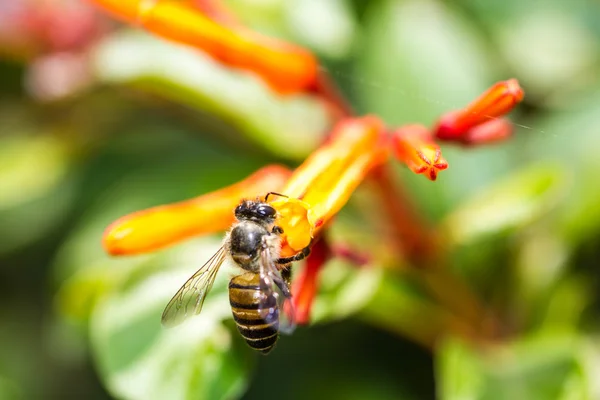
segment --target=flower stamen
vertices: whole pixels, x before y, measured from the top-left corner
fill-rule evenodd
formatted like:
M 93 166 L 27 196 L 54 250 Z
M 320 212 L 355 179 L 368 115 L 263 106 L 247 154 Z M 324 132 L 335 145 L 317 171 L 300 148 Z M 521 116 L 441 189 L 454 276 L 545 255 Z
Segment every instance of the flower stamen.
M 409 125 L 404 127 L 399 128 L 392 133 L 392 146 L 398 159 L 404 163 L 416 174 L 422 174 L 432 181 L 436 180 L 438 172 L 448 168 L 448 163 L 442 156 L 441 150 L 439 146 L 433 139 L 427 128 L 421 125 Z

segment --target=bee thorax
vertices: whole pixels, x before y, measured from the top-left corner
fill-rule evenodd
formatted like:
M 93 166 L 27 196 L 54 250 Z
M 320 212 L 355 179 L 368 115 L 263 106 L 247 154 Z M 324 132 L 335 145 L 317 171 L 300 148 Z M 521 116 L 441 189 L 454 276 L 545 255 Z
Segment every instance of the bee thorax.
M 229 239 L 230 241 L 230 250 L 233 260 L 241 267 L 247 270 L 253 270 L 252 265 L 257 258 L 262 247 L 263 237 L 269 233 L 264 227 L 252 222 L 242 222 L 237 225 L 231 230 Z

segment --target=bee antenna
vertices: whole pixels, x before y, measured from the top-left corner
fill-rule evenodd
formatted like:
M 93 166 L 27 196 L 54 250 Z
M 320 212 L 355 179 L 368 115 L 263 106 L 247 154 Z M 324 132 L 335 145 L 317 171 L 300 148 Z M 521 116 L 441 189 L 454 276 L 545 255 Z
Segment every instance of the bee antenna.
M 286 198 L 289 198 L 289 196 L 275 192 L 268 192 L 266 196 L 265 197 L 265 202 L 267 202 L 269 197 L 269 196 L 274 195 Z

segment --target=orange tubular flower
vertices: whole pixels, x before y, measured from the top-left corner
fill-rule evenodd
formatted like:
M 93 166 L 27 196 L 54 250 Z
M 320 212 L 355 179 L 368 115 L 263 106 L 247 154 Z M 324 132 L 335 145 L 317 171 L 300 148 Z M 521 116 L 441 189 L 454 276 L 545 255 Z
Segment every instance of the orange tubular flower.
M 432 181 L 436 181 L 438 172 L 448 168 L 448 162 L 442 157 L 440 147 L 433 139 L 427 128 L 421 125 L 409 125 L 398 129 L 392 133 L 392 146 L 398 159 L 403 162 L 415 173 L 422 174 Z
M 127 215 L 119 219 L 110 225 L 104 233 L 103 242 L 106 251 L 112 255 L 126 255 L 143 253 L 157 250 L 192 236 L 217 232 L 227 229 L 234 221 L 233 211 L 242 198 L 257 198 L 272 190 L 276 190 L 282 187 L 291 174 L 289 170 L 280 166 L 273 165 L 262 168 L 242 181 L 219 190 L 188 200 L 172 204 L 154 207 Z
M 462 110 L 451 112 L 444 115 L 439 121 L 435 130 L 435 135 L 438 139 L 451 141 L 455 141 L 472 144 L 474 143 L 473 137 L 481 137 L 481 133 L 470 135 L 470 131 L 475 128 L 484 124 L 492 122 L 497 118 L 509 113 L 524 97 L 524 92 L 516 79 L 511 79 L 506 81 L 498 82 L 471 104 Z M 484 143 L 487 136 L 496 137 L 500 137 L 507 132 L 505 126 L 497 124 L 484 129 L 487 135 L 482 138 Z M 498 131 L 496 135 L 495 130 Z
M 288 197 L 274 199 L 271 203 L 278 211 L 280 215 L 278 223 L 284 230 L 284 245 L 282 249 L 282 255 L 294 254 L 306 247 L 328 221 L 342 208 L 352 193 L 372 168 L 384 162 L 388 158 L 384 145 L 384 126 L 377 117 L 368 116 L 361 118 L 345 119 L 337 124 L 327 142 L 307 159 L 301 166 L 296 169 L 281 193 Z
M 317 78 L 318 62 L 311 53 L 297 46 L 265 37 L 244 29 L 231 26 L 223 26 L 214 20 L 202 14 L 198 8 L 180 1 L 168 0 L 91 0 L 95 3 L 131 24 L 140 24 L 153 33 L 174 41 L 199 48 L 221 62 L 232 67 L 253 71 L 260 76 L 275 90 L 283 94 L 305 91 L 315 86 Z
M 376 117 L 368 116 L 361 118 L 344 119 L 337 124 L 327 142 L 309 157 L 301 166 L 296 169 L 281 192 L 285 197 L 276 198 L 270 203 L 279 211 L 278 225 L 284 229 L 283 238 L 282 255 L 287 256 L 297 253 L 316 239 L 304 270 L 295 280 L 292 289 L 296 311 L 297 323 L 302 324 L 308 323 L 313 301 L 317 290 L 319 273 L 322 267 L 330 256 L 331 252 L 324 240 L 318 240 L 319 232 L 344 205 L 352 193 L 372 169 L 386 161 L 388 153 L 385 147 L 384 124 Z

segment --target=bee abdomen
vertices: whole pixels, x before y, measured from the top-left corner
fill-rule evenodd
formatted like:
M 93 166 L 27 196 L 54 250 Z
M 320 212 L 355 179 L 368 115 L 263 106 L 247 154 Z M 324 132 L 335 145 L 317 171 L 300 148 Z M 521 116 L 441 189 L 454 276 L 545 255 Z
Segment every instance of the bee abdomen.
M 260 302 L 263 297 L 260 288 L 257 274 L 247 273 L 242 275 L 234 277 L 229 284 L 229 296 L 234 320 L 240 333 L 250 347 L 265 354 L 272 350 L 278 338 L 279 323 L 278 310 L 270 315 L 269 321 L 265 321 L 259 310 L 261 305 Z M 269 307 L 277 308 L 277 304 L 275 300 L 273 304 L 265 304 Z

